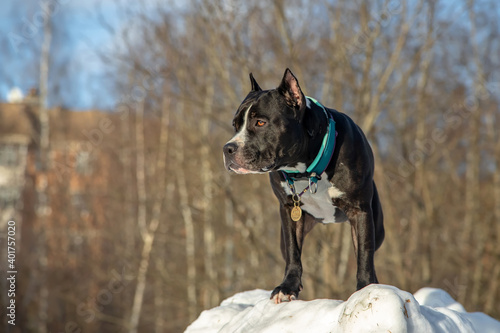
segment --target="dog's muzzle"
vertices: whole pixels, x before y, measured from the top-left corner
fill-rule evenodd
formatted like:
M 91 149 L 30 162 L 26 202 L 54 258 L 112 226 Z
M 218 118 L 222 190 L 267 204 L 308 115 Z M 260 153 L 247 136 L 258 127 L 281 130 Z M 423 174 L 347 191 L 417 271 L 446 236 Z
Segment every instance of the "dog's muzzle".
M 239 148 L 237 144 L 233 142 L 229 142 L 224 145 L 223 150 L 223 156 L 225 168 L 229 171 L 232 171 L 238 173 L 245 173 L 243 170 L 247 171 L 243 167 L 236 162 L 236 153 L 238 149 Z M 242 172 L 239 171 L 241 170 Z
M 223 156 L 225 168 L 230 171 L 240 174 L 259 173 L 265 173 L 270 171 L 274 168 L 275 164 L 273 163 L 265 167 L 252 169 L 248 169 L 248 166 L 244 166 L 244 163 L 237 156 L 238 149 L 242 148 L 237 145 L 237 143 L 233 142 L 228 142 L 223 148 Z

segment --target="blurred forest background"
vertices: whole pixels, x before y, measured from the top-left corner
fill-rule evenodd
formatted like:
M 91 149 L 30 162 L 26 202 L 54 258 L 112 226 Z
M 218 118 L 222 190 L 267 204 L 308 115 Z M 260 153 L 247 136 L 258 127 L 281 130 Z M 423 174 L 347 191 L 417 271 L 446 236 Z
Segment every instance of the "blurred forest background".
M 55 0 L 24 6 L 38 32 L 32 38 L 23 23 L 3 36 L 4 58 L 29 49 L 37 58 L 22 71 L 9 72 L 9 63 L 4 60 L 0 81 L 19 76 L 31 77 L 35 87 L 30 93 L 14 94 L 0 104 L 1 271 L 7 266 L 7 221 L 16 220 L 17 258 L 16 327 L 7 324 L 3 315 L 0 332 L 180 332 L 202 312 L 234 293 L 257 288 L 271 289 L 281 282 L 284 267 L 279 248 L 279 209 L 265 175 L 233 176 L 224 171 L 221 146 L 232 136 L 231 118 L 250 88 L 248 73 L 252 72 L 263 89 L 276 88 L 287 66 L 297 75 L 304 93 L 353 117 L 370 139 L 376 158 L 376 179 L 385 215 L 386 239 L 375 258 L 379 281 L 412 292 L 426 286 L 441 287 L 471 311 L 481 311 L 500 319 L 500 37 L 500 4 L 496 0 L 288 1 L 201 0 L 116 3 L 122 25 L 118 29 L 103 15 L 97 15 L 100 23 L 115 39 L 95 52 L 106 65 L 105 84 L 115 101 L 115 108 L 80 110 L 62 97 L 67 89 L 58 79 L 75 75 L 62 63 L 55 63 L 59 46 L 65 43 L 61 25 L 68 2 Z M 355 261 L 348 224 L 317 226 L 307 238 L 303 254 L 304 273 L 302 299 L 325 298 L 347 299 L 355 290 Z M 4 310 L 8 301 L 6 280 L 2 278 L 0 299 Z

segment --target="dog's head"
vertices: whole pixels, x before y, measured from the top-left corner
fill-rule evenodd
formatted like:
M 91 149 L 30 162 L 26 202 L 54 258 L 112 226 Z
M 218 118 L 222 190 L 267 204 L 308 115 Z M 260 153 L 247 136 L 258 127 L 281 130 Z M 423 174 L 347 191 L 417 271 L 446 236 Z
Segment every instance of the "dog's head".
M 293 162 L 296 155 L 303 148 L 304 142 L 303 138 L 307 132 L 302 123 L 303 118 L 306 108 L 306 99 L 300 88 L 298 81 L 291 71 L 287 69 L 278 88 L 270 90 L 262 90 L 251 73 L 250 76 L 251 90 L 238 109 L 233 120 L 233 126 L 236 134 L 223 146 L 224 161 L 226 169 L 242 174 L 251 173 L 262 173 L 276 170 Z

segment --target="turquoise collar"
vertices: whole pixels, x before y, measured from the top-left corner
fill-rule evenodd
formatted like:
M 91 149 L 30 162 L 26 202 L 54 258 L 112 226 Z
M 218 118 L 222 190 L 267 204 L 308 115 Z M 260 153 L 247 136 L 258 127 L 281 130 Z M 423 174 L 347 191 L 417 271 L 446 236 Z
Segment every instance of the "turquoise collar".
M 305 97 L 322 109 L 327 119 L 328 123 L 327 132 L 324 137 L 319 151 L 316 157 L 310 165 L 306 169 L 305 174 L 297 170 L 283 170 L 283 175 L 290 185 L 293 185 L 295 178 L 307 177 L 309 180 L 310 189 L 311 193 L 316 193 L 317 181 L 321 179 L 321 175 L 326 169 L 333 155 L 335 146 L 337 133 L 335 129 L 335 122 L 332 117 L 326 110 L 323 105 L 313 98 L 309 97 Z

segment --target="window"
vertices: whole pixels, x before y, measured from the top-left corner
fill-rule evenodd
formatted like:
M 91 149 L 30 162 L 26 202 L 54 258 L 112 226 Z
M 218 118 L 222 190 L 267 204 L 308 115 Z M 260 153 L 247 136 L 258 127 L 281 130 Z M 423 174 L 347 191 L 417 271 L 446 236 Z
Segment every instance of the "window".
M 47 194 L 43 191 L 37 191 L 37 201 L 36 210 L 37 214 L 41 216 L 44 215 L 48 215 L 51 213 L 51 209 L 49 205 L 49 202 Z
M 87 175 L 91 174 L 92 170 L 91 163 L 91 157 L 90 152 L 86 151 L 80 151 L 76 156 L 75 167 L 77 172 L 83 175 Z
M 0 186 L 0 210 L 14 207 L 16 203 L 20 196 L 20 192 L 21 190 L 20 188 L 16 188 L 6 187 L 2 186 L 1 188 Z
M 82 217 L 88 216 L 89 212 L 87 205 L 87 201 L 85 196 L 81 193 L 77 192 L 71 194 L 71 203 L 74 208 L 80 215 Z
M 0 144 L 0 165 L 8 167 L 15 167 L 19 165 L 20 159 L 20 148 L 18 144 Z

